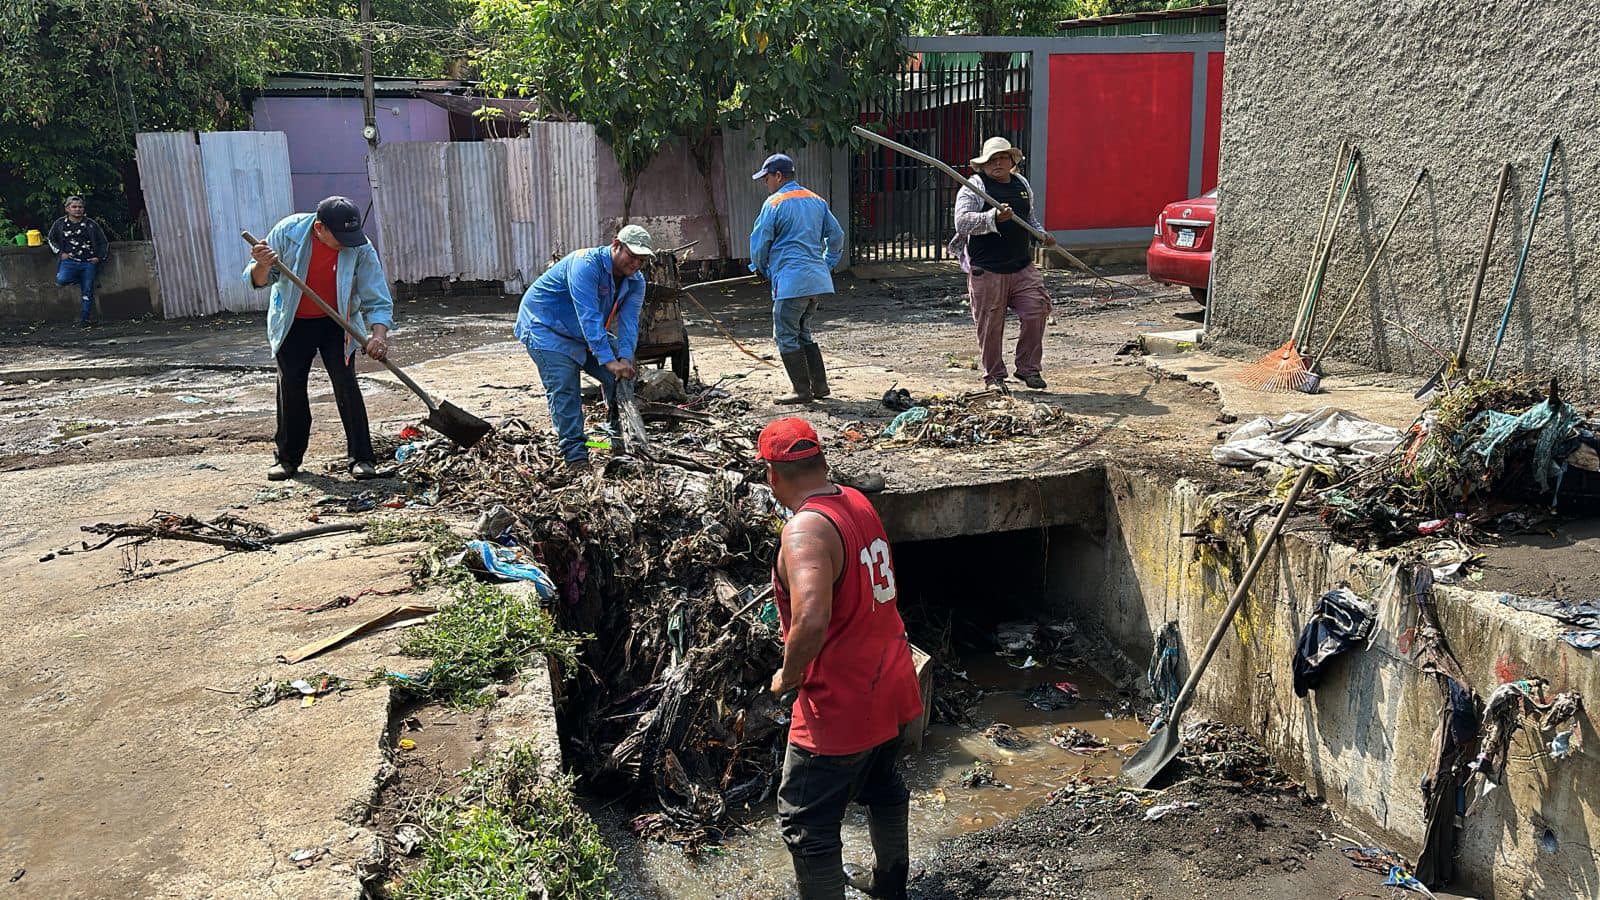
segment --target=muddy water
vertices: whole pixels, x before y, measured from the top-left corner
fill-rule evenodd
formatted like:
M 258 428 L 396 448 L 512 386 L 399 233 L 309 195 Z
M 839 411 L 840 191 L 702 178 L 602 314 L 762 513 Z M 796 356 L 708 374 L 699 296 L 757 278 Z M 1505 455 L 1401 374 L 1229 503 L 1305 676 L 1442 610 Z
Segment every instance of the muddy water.
M 966 657 L 955 667 L 988 692 L 972 713 L 977 728 L 933 725 L 920 751 L 909 752 L 901 764 L 913 798 L 909 821 L 913 858 L 928 855 L 939 841 L 959 834 L 992 827 L 1044 802 L 1050 792 L 1083 775 L 1115 775 L 1124 753 L 1146 736 L 1139 722 L 1117 711 L 1113 688 L 1093 674 L 1044 666 L 1018 670 L 996 655 Z M 614 887 L 619 897 L 706 900 L 726 898 L 786 898 L 792 895 L 793 872 L 778 830 L 774 806 L 770 802 L 748 823 L 746 832 L 730 838 L 723 846 L 690 858 L 674 846 L 639 842 L 627 835 L 625 818 L 608 809 L 593 810 L 618 853 L 619 876 Z M 1084 699 L 1071 708 L 1043 712 L 1027 703 L 1024 694 L 1030 687 L 1065 681 L 1075 683 Z M 870 862 L 870 847 L 863 810 L 853 806 L 844 823 L 845 861 Z M 1049 743 L 1050 735 L 1071 725 L 1105 739 L 1110 748 L 1094 756 L 1074 753 Z M 1006 786 L 963 786 L 963 776 L 979 760 L 992 764 L 994 779 Z M 983 733 L 998 722 L 1012 726 L 1025 745 L 1003 749 Z

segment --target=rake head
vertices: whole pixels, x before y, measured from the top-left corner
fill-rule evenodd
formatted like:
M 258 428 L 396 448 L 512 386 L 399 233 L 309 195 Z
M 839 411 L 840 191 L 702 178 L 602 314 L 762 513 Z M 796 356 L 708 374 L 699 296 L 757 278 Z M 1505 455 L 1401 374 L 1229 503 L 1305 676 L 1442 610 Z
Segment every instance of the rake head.
M 1268 392 L 1285 393 L 1293 391 L 1304 391 L 1314 376 L 1305 360 L 1297 350 L 1295 341 L 1291 339 L 1279 348 L 1265 355 L 1238 375 L 1237 379 L 1240 384 L 1252 389 Z

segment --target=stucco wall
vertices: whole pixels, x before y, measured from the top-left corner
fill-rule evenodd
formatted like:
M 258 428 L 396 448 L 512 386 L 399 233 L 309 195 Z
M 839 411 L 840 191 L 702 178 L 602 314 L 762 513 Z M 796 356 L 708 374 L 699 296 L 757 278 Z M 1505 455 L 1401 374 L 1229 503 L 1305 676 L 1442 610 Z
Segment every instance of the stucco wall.
M 668 144 L 640 176 L 632 202 L 631 221 L 644 227 L 650 232 L 658 248 L 675 247 L 698 241 L 693 251 L 693 259 L 715 259 L 719 256 L 713 210 L 723 217 L 722 228 L 727 229 L 720 139 L 715 139 L 711 151 L 714 206 L 708 202 L 704 181 L 683 141 L 674 141 Z M 608 239 L 620 225 L 623 212 L 623 180 L 609 146 L 601 142 L 597 150 L 597 170 L 602 234 Z M 732 242 L 748 239 L 748 235 L 729 236 Z
M 1403 323 L 1436 346 L 1453 348 L 1462 325 L 1498 170 L 1505 160 L 1514 164 L 1474 334 L 1472 361 L 1481 366 L 1495 335 L 1551 137 L 1563 138 L 1497 369 L 1555 373 L 1574 395 L 1597 399 L 1595 344 L 1600 342 L 1600 306 L 1593 301 L 1600 278 L 1600 220 L 1594 199 L 1600 192 L 1600 104 L 1595 103 L 1595 72 L 1600 63 L 1600 3 L 1538 0 L 1307 4 L 1282 0 L 1252 0 L 1229 8 L 1221 158 L 1220 222 L 1210 334 L 1225 352 L 1248 357 L 1284 342 L 1290 329 L 1338 141 L 1358 143 L 1366 163 L 1352 202 L 1338 226 L 1337 260 L 1330 268 L 1311 343 L 1320 346 L 1420 166 L 1430 173 L 1328 357 L 1416 375 L 1434 370 L 1438 358 L 1384 318 Z
M 0 247 L 0 323 L 18 324 L 45 321 L 67 322 L 76 320 L 79 309 L 79 291 L 77 285 L 59 286 L 54 282 L 58 263 L 48 246 L 32 247 Z M 96 316 L 107 319 L 128 319 L 148 314 L 161 315 L 159 284 L 156 275 L 153 245 L 148 242 L 114 242 L 109 245 L 109 257 L 99 268 L 96 279 Z

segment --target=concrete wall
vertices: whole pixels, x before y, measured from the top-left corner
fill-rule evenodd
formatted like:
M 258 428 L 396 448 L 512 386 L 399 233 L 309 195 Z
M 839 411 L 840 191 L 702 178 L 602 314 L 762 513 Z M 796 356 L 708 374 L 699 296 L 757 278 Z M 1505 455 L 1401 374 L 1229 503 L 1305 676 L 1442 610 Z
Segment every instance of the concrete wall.
M 1420 166 L 1430 173 L 1329 357 L 1417 375 L 1438 366 L 1434 356 L 1384 317 L 1404 323 L 1435 345 L 1454 347 L 1462 325 L 1498 170 L 1505 160 L 1514 163 L 1474 336 L 1473 362 L 1481 366 L 1497 328 L 1551 138 L 1563 137 L 1497 371 L 1555 372 L 1573 394 L 1596 398 L 1594 345 L 1600 341 L 1600 305 L 1593 302 L 1600 277 L 1600 221 L 1593 198 L 1600 192 L 1600 105 L 1593 101 L 1594 72 L 1600 64 L 1600 4 L 1525 0 L 1452 0 L 1440 3 L 1388 3 L 1371 0 L 1332 4 L 1256 0 L 1230 8 L 1227 35 L 1219 214 L 1210 333 L 1226 352 L 1252 356 L 1287 339 L 1338 142 L 1349 138 L 1364 151 L 1364 174 L 1339 226 L 1338 259 L 1329 271 L 1312 343 L 1320 345 Z
M 58 262 L 47 246 L 35 247 L 0 247 L 0 323 L 17 324 L 45 321 L 67 322 L 77 320 L 80 295 L 76 284 L 64 287 L 54 283 Z M 107 319 L 129 319 L 149 314 L 161 315 L 161 303 L 153 245 L 148 242 L 112 242 L 109 257 L 100 267 L 96 281 L 96 316 Z
M 704 181 L 684 143 L 676 140 L 667 146 L 641 175 L 632 201 L 631 221 L 644 227 L 650 232 L 658 248 L 673 248 L 699 240 L 693 251 L 693 259 L 714 259 L 718 257 L 718 243 L 713 223 L 713 206 L 708 202 Z M 610 148 L 602 142 L 596 155 L 602 234 L 612 236 L 620 226 L 623 209 L 623 181 Z M 719 213 L 726 209 L 720 138 L 713 141 L 711 175 L 715 208 Z M 749 241 L 746 235 L 729 235 L 732 245 Z M 725 232 L 728 224 L 724 213 L 722 226 Z
M 365 214 L 372 196 L 367 164 L 368 145 L 362 135 L 364 121 L 362 100 L 358 97 L 266 96 L 256 99 L 253 109 L 254 130 L 285 132 L 288 142 L 295 209 L 311 212 L 323 198 L 337 194 L 351 198 Z M 375 102 L 375 116 L 381 142 L 450 141 L 448 111 L 427 101 L 408 98 L 378 97 Z M 368 233 L 382 247 L 374 209 Z
M 1415 859 L 1424 829 L 1420 790 L 1441 700 L 1434 680 L 1419 675 L 1396 644 L 1416 618 L 1409 602 L 1379 592 L 1386 570 L 1378 560 L 1329 542 L 1318 529 L 1291 531 L 1271 556 L 1197 691 L 1195 712 L 1243 725 L 1264 740 L 1286 770 L 1392 849 Z M 1222 532 L 1208 498 L 1194 485 L 1112 470 L 1105 481 L 1107 515 L 1097 548 L 1053 540 L 1049 589 L 1069 616 L 1104 627 L 1134 659 L 1147 660 L 1154 632 L 1167 620 L 1177 620 L 1182 637 L 1182 676 L 1209 636 L 1246 561 L 1244 553 L 1202 553 L 1179 533 L 1205 523 Z M 1600 874 L 1594 848 L 1600 837 L 1600 740 L 1591 719 L 1580 723 L 1584 748 L 1562 763 L 1538 756 L 1533 737 L 1524 730 L 1513 742 L 1505 786 L 1466 822 L 1459 851 L 1459 876 L 1485 898 L 1600 897 Z M 1600 697 L 1600 661 L 1557 640 L 1553 620 L 1500 607 L 1493 596 L 1440 586 L 1436 594 L 1443 628 L 1472 688 L 1485 696 L 1499 684 L 1495 665 L 1506 659 L 1550 680 L 1555 691 L 1577 688 L 1588 698 Z M 1380 633 L 1369 651 L 1347 653 L 1318 689 L 1302 700 L 1292 693 L 1291 661 L 1297 637 L 1319 594 L 1343 580 L 1380 605 Z M 1559 845 L 1553 854 L 1537 849 L 1535 821 L 1553 830 Z M 1271 517 L 1258 519 L 1254 543 Z

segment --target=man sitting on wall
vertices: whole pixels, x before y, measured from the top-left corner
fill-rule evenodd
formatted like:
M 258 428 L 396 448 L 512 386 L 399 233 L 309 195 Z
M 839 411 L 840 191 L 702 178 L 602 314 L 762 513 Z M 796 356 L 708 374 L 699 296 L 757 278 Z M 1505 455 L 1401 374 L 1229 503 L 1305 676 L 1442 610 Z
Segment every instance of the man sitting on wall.
M 48 233 L 48 244 L 59 260 L 56 283 L 62 286 L 76 284 L 80 285 L 81 305 L 77 326 L 86 327 L 92 323 L 94 308 L 94 281 L 100 264 L 108 257 L 108 240 L 99 223 L 85 215 L 86 205 L 81 196 L 70 196 L 64 203 L 65 215 L 54 222 Z

